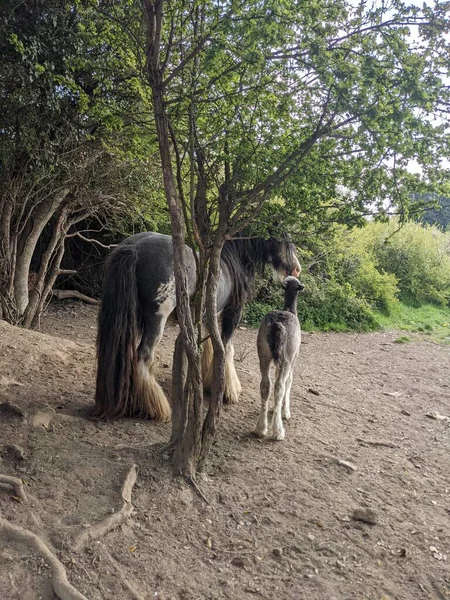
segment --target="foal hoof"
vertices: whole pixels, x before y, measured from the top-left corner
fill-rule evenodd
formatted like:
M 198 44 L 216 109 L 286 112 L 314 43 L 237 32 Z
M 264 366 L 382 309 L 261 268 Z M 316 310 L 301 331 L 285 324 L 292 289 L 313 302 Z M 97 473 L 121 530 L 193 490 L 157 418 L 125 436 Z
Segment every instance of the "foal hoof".
M 284 429 L 277 432 L 274 432 L 272 436 L 272 439 L 276 441 L 283 441 L 285 438 L 285 433 Z
M 255 428 L 253 431 L 253 433 L 256 437 L 261 438 L 265 437 L 267 434 L 267 429 L 263 430 L 257 429 Z

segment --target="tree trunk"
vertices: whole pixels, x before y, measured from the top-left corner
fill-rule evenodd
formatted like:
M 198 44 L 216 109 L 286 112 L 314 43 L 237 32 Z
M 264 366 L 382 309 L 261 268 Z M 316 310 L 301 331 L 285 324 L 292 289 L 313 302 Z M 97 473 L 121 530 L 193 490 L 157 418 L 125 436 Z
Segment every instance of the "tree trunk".
M 200 436 L 195 433 L 201 429 L 198 422 L 202 415 L 203 399 L 203 386 L 200 365 L 200 354 L 196 341 L 196 333 L 192 317 L 186 276 L 185 255 L 185 231 L 182 207 L 177 191 L 171 156 L 169 126 L 164 101 L 163 81 L 159 63 L 160 42 L 163 11 L 163 0 L 154 3 L 149 0 L 143 0 L 147 21 L 147 66 L 149 81 L 152 89 L 153 107 L 162 168 L 165 194 L 171 217 L 178 320 L 180 327 L 182 343 L 187 356 L 188 366 L 187 379 L 182 400 L 188 416 L 188 422 L 182 440 L 177 445 L 177 449 L 174 455 L 174 466 L 177 472 L 190 477 L 194 476 L 200 452 Z
M 68 211 L 67 206 L 59 206 L 53 228 L 52 235 L 44 252 L 41 259 L 41 263 L 33 287 L 29 292 L 29 297 L 27 305 L 22 318 L 22 325 L 27 328 L 36 323 L 54 284 L 59 274 L 59 269 L 64 253 L 64 242 L 67 231 L 67 215 Z
M 35 210 L 30 216 L 29 220 L 33 223 L 31 231 L 24 230 L 19 240 L 17 260 L 15 265 L 14 282 L 14 290 L 15 302 L 19 316 L 24 315 L 29 301 L 29 271 L 32 258 L 38 241 L 46 225 L 69 193 L 69 188 L 64 188 L 50 199 L 37 206 Z

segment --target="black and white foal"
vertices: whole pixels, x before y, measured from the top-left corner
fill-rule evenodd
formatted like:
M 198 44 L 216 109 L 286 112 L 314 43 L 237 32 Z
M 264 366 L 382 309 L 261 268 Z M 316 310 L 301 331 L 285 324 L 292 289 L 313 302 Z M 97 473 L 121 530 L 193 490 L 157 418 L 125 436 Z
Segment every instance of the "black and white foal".
M 261 394 L 261 409 L 254 433 L 261 437 L 267 435 L 268 427 L 268 402 L 272 386 L 270 372 L 271 364 L 275 363 L 276 377 L 274 391 L 274 407 L 271 430 L 271 436 L 277 440 L 283 440 L 285 436 L 282 418 L 290 419 L 290 397 L 293 375 L 294 364 L 298 356 L 301 342 L 301 330 L 297 312 L 297 303 L 298 293 L 305 288 L 296 277 L 290 276 L 285 278 L 282 284 L 285 289 L 284 309 L 272 311 L 263 318 L 258 332 L 257 347 L 260 364 L 261 378 L 260 390 Z

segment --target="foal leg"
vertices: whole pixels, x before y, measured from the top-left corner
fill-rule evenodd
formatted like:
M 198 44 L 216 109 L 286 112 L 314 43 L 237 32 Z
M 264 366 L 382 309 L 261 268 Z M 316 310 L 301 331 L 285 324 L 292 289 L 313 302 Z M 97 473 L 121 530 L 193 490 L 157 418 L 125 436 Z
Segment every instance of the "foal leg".
M 267 365 L 260 362 L 261 378 L 260 388 L 261 398 L 261 409 L 254 431 L 255 435 L 262 437 L 267 434 L 268 426 L 268 402 L 271 392 L 270 365 L 270 361 Z
M 272 420 L 272 437 L 276 440 L 280 441 L 284 439 L 285 433 L 282 421 L 282 408 L 287 380 L 289 376 L 289 365 L 283 364 L 280 365 L 275 384 L 274 393 L 274 408 Z
M 144 319 L 144 331 L 142 339 L 138 349 L 138 362 L 134 381 L 132 407 L 133 413 L 135 415 L 166 422 L 170 420 L 171 414 L 171 408 L 165 395 L 155 376 L 155 348 L 161 339 L 168 316 L 155 313 L 147 313 Z
M 291 389 L 293 378 L 293 364 L 291 367 L 286 383 L 284 398 L 283 403 L 282 415 L 284 419 L 288 420 L 291 418 L 290 407 L 290 399 Z

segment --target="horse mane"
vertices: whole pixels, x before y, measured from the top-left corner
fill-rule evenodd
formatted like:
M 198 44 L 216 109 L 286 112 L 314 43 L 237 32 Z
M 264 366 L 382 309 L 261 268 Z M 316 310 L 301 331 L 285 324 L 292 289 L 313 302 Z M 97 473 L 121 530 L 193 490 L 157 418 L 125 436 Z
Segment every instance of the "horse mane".
M 264 267 L 269 261 L 269 257 L 271 257 L 275 268 L 279 267 L 282 261 L 279 257 L 279 248 L 283 245 L 290 262 L 295 255 L 295 246 L 289 240 L 278 240 L 271 238 L 267 240 L 257 237 L 252 238 L 244 238 L 234 239 L 226 241 L 223 247 L 221 255 L 221 259 L 228 269 L 231 278 L 232 290 L 231 298 L 232 300 L 230 308 L 235 309 L 241 309 L 249 294 L 251 284 L 258 269 Z

